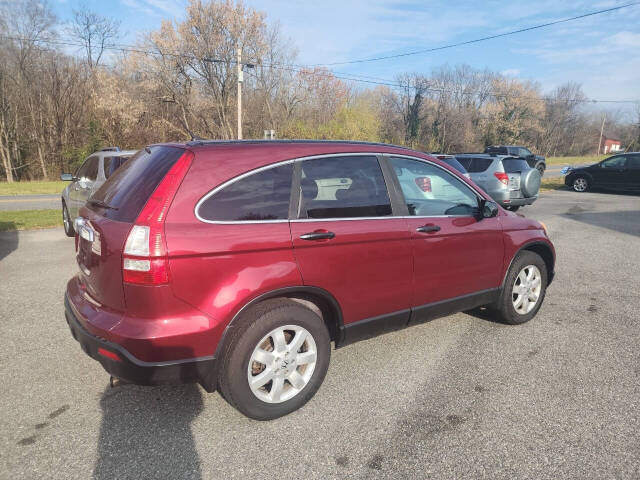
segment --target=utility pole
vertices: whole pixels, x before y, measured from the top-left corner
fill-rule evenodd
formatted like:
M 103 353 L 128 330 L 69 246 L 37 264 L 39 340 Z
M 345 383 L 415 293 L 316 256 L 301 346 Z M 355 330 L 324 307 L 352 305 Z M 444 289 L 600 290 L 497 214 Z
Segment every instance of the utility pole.
M 237 138 L 242 140 L 242 87 L 243 79 L 242 58 L 242 50 L 239 46 L 237 49 Z
M 603 119 L 601 129 L 599 142 L 598 147 L 597 155 L 600 155 L 600 151 L 602 142 L 604 126 L 605 125 L 606 113 L 603 115 Z

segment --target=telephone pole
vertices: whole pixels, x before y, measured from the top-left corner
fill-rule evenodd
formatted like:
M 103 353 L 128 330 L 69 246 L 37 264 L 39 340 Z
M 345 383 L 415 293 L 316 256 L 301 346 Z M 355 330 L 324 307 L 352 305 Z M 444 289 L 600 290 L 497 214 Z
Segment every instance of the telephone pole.
M 237 138 L 242 140 L 242 87 L 243 79 L 242 58 L 242 50 L 239 46 L 237 49 Z
M 606 114 L 604 114 L 601 128 L 600 137 L 598 147 L 597 155 L 600 155 L 600 151 L 602 142 L 604 126 L 605 124 Z

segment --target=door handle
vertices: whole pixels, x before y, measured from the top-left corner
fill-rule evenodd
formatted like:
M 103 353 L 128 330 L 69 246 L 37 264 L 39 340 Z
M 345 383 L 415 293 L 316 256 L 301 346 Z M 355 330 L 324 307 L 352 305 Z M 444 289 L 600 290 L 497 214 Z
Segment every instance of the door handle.
M 422 233 L 433 233 L 437 232 L 441 230 L 441 227 L 437 225 L 423 225 L 425 226 L 418 227 L 415 231 Z
M 332 239 L 335 237 L 335 233 L 331 232 L 325 232 L 313 232 L 302 234 L 299 238 L 303 240 L 308 240 L 310 241 L 315 240 Z

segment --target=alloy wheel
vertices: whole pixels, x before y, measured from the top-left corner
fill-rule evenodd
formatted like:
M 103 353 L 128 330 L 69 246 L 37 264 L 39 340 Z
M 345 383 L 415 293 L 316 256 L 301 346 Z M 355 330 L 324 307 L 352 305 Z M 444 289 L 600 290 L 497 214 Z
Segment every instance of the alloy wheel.
M 586 179 L 581 177 L 576 179 L 575 179 L 573 183 L 573 187 L 575 191 L 582 192 L 586 191 L 588 187 L 588 183 Z
M 249 385 L 252 392 L 258 399 L 268 403 L 281 403 L 291 399 L 305 388 L 312 376 L 315 369 L 317 357 L 317 349 L 315 340 L 308 330 L 302 327 L 294 325 L 285 325 L 272 330 L 260 340 L 252 352 L 248 365 L 247 376 Z
M 542 287 L 541 282 L 541 273 L 537 266 L 533 265 L 526 265 L 519 273 L 515 280 L 512 291 L 512 300 L 513 306 L 516 312 L 521 315 L 525 315 L 532 311 L 537 304 L 540 297 Z

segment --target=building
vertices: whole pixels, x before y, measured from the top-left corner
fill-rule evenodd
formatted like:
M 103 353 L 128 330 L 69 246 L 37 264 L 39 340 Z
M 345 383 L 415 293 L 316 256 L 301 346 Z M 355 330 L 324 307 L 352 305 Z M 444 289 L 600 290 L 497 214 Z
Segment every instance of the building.
M 600 147 L 600 151 L 604 154 L 612 153 L 617 152 L 621 150 L 621 144 L 620 140 L 611 137 L 603 136 L 601 142 Z

